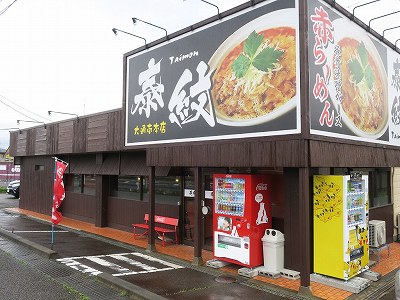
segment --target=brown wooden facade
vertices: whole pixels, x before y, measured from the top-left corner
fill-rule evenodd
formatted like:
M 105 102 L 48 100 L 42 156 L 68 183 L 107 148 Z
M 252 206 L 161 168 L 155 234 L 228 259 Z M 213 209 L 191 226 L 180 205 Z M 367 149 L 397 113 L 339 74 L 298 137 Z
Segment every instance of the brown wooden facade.
M 176 206 L 128 200 L 111 196 L 109 187 L 113 176 L 121 175 L 166 176 L 172 168 L 184 168 L 192 170 L 195 178 L 196 195 L 202 195 L 202 171 L 206 168 L 237 168 L 245 172 L 278 174 L 280 179 L 278 186 L 281 199 L 273 210 L 274 225 L 285 233 L 285 268 L 301 271 L 301 286 L 310 286 L 309 275 L 312 271 L 312 176 L 316 174 L 330 174 L 335 167 L 351 168 L 366 167 L 371 168 L 400 167 L 400 149 L 396 147 L 311 135 L 308 117 L 309 111 L 309 94 L 306 21 L 307 1 L 300 1 L 300 65 L 301 91 L 302 133 L 293 135 L 204 142 L 178 143 L 165 145 L 128 147 L 124 147 L 124 135 L 125 113 L 123 108 L 102 113 L 49 124 L 11 133 L 11 140 L 10 152 L 21 165 L 21 208 L 27 209 L 51 215 L 53 163 L 52 156 L 57 156 L 69 163 L 66 178 L 71 174 L 96 174 L 96 195 L 78 194 L 68 191 L 68 179 L 66 183 L 67 191 L 62 211 L 65 216 L 93 223 L 97 226 L 109 226 L 130 232 L 132 222 L 142 222 L 144 213 L 153 208 L 157 214 L 163 214 L 173 217 L 181 217 L 180 208 Z M 386 221 L 389 242 L 392 240 L 393 226 L 393 208 L 391 204 L 386 206 L 370 209 L 370 219 L 381 219 Z M 201 233 L 197 232 L 197 238 L 194 245 L 194 257 L 201 257 Z M 201 197 L 195 196 L 196 218 L 200 222 Z M 124 79 L 126 76 L 126 59 L 132 52 L 124 56 Z M 212 17 L 196 27 L 199 27 L 214 20 Z M 177 36 L 193 29 L 189 28 L 175 34 Z M 246 4 L 237 9 L 242 9 L 251 4 Z M 160 40 L 153 45 L 164 41 Z
M 301 252 L 310 253 L 312 230 L 312 222 L 310 185 L 314 174 L 329 174 L 332 167 L 394 167 L 400 165 L 400 152 L 397 148 L 357 143 L 345 140 L 334 140 L 313 136 L 308 139 L 292 136 L 223 141 L 218 141 L 211 143 L 196 143 L 161 146 L 142 149 L 125 149 L 122 142 L 123 130 L 121 125 L 123 109 L 67 121 L 36 127 L 11 134 L 11 152 L 21 164 L 21 194 L 20 207 L 26 209 L 50 215 L 52 196 L 53 155 L 70 163 L 66 172 L 66 201 L 63 202 L 62 211 L 65 216 L 89 222 L 99 226 L 107 226 L 127 231 L 131 231 L 131 223 L 142 222 L 144 213 L 148 210 L 148 202 L 134 201 L 110 196 L 110 177 L 118 175 L 137 175 L 148 176 L 153 165 L 157 176 L 166 176 L 172 167 L 181 167 L 190 168 L 194 170 L 213 167 L 240 168 L 254 172 L 264 172 L 278 175 L 283 179 L 275 185 L 281 185 L 279 192 L 281 199 L 273 210 L 273 226 L 285 233 L 285 267 L 302 272 L 311 272 L 312 255 Z M 68 190 L 70 184 L 68 174 L 96 174 L 96 195 L 77 194 Z M 392 241 L 393 225 L 393 211 L 392 205 L 370 209 L 370 219 L 378 219 L 385 220 L 387 225 L 388 241 Z M 179 218 L 181 214 L 179 206 L 155 204 L 155 213 Z M 302 263 L 302 257 L 307 257 L 306 266 Z

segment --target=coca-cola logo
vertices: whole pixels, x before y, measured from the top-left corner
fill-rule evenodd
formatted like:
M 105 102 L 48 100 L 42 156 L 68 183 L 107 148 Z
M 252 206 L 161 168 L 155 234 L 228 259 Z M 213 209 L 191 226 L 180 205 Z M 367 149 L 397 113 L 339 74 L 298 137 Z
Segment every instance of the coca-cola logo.
M 165 217 L 159 216 L 155 216 L 155 222 L 164 223 L 165 223 Z
M 259 183 L 258 185 L 257 183 L 256 190 L 257 191 L 269 190 L 268 189 L 268 184 L 263 183 Z

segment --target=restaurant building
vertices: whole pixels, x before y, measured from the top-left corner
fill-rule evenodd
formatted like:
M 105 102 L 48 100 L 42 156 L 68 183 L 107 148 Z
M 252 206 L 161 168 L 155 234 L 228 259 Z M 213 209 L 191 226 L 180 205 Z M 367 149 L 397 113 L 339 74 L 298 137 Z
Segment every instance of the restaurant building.
M 400 55 L 390 43 L 371 30 L 332 1 L 317 1 L 280 0 L 276 1 L 252 1 L 142 47 L 124 55 L 124 94 L 122 108 L 36 127 L 11 133 L 11 153 L 21 168 L 21 208 L 51 215 L 54 155 L 69 163 L 65 177 L 66 197 L 61 209 L 64 216 L 92 223 L 100 227 L 110 227 L 131 232 L 133 223 L 142 223 L 145 213 L 179 218 L 179 242 L 194 246 L 193 263 L 202 263 L 201 249 L 212 250 L 213 230 L 213 174 L 269 174 L 272 209 L 272 227 L 285 234 L 284 268 L 299 271 L 303 288 L 310 286 L 310 275 L 313 271 L 313 175 L 344 175 L 356 171 L 369 176 L 369 219 L 386 220 L 387 242 L 396 237 L 395 218 L 400 213 L 398 193 L 400 157 L 400 119 L 398 110 L 400 99 Z M 149 236 L 149 249 L 154 249 L 154 234 Z

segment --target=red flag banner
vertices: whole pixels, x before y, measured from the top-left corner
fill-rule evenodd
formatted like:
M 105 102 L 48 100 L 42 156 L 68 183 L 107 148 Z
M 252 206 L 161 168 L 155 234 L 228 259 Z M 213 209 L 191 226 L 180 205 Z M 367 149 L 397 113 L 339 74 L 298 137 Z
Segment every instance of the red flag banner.
M 68 165 L 68 164 L 58 160 L 56 160 L 55 163 L 55 173 L 54 184 L 53 199 L 52 216 L 51 220 L 53 224 L 57 225 L 61 220 L 62 218 L 62 214 L 58 210 L 62 202 L 65 197 L 65 192 L 63 180 L 63 175 Z

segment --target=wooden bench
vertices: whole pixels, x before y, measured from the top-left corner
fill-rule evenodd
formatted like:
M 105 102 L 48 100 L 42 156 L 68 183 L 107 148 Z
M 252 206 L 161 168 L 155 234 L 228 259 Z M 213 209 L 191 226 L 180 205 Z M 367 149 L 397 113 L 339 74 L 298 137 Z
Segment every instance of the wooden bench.
M 178 244 L 178 223 L 179 219 L 161 216 L 155 215 L 154 223 L 155 221 L 154 229 L 159 237 L 161 238 L 162 242 L 162 246 L 164 247 L 167 242 L 166 242 L 165 238 L 165 234 L 170 234 L 170 233 L 174 234 L 174 240 L 169 243 L 173 243 Z M 149 226 L 148 227 L 149 215 L 145 213 L 144 219 L 145 223 L 137 224 L 132 224 L 133 228 L 134 240 L 136 236 L 140 236 L 148 234 L 148 230 Z M 137 228 L 143 229 L 146 231 L 145 232 L 141 234 L 137 234 L 136 231 Z M 167 226 L 163 227 L 158 226 L 161 224 L 166 225 L 168 225 Z M 167 228 L 169 226 L 172 228 Z

